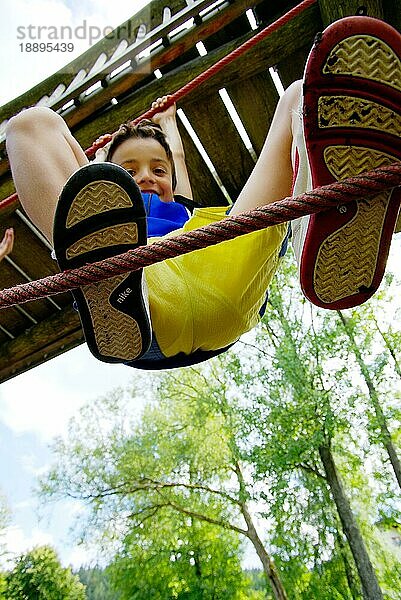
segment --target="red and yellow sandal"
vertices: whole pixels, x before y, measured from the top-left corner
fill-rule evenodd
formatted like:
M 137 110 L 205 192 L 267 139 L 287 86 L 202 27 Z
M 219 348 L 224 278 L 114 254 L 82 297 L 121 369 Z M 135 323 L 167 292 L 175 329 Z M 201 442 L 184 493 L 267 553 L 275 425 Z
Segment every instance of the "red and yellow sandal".
M 305 68 L 303 113 L 304 135 L 313 188 L 356 175 L 401 159 L 401 36 L 397 31 L 383 21 L 367 17 L 349 17 L 331 24 L 321 35 L 312 49 Z M 300 262 L 300 279 L 303 292 L 312 303 L 328 309 L 341 309 L 353 307 L 366 301 L 378 288 L 383 276 L 400 205 L 401 195 L 400 187 L 379 195 L 310 216 L 304 237 Z

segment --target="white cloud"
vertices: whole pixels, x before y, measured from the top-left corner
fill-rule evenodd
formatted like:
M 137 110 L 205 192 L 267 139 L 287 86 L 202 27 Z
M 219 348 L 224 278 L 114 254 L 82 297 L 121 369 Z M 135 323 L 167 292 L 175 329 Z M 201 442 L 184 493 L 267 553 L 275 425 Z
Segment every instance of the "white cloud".
M 13 526 L 15 525 L 5 528 L 4 533 L 4 539 L 10 558 L 14 558 L 36 546 L 43 545 L 54 545 L 54 539 L 51 534 L 42 530 L 37 527 L 33 528 L 29 535 L 26 534 L 20 526 Z
M 102 363 L 91 356 L 85 344 L 14 378 L 2 384 L 0 392 L 0 420 L 17 434 L 32 432 L 39 436 L 42 441 L 50 441 L 55 435 L 64 434 L 69 420 L 83 404 L 94 398 L 105 395 L 109 391 L 119 386 L 125 387 L 130 383 L 135 373 L 133 369 L 122 365 L 111 365 Z
M 66 65 L 89 48 L 88 27 L 98 27 L 103 31 L 105 27 L 113 29 L 132 16 L 149 2 L 143 0 L 133 3 L 128 3 L 124 0 L 89 0 L 79 3 L 56 0 L 2 0 L 2 12 L 8 16 L 0 21 L 0 38 L 2 42 L 2 57 L 1 69 L 2 81 L 8 83 L 0 88 L 0 106 L 26 91 Z M 74 45 L 74 52 L 27 52 L 23 42 L 38 41 L 50 42 L 48 27 L 55 27 L 59 30 L 62 26 L 71 28 L 73 35 L 71 41 Z M 84 27 L 86 32 L 85 39 L 81 39 L 83 30 L 75 36 L 76 27 Z M 29 32 L 34 34 L 35 39 L 30 39 Z M 34 29 L 26 29 L 31 25 Z M 98 33 L 93 29 L 94 36 Z

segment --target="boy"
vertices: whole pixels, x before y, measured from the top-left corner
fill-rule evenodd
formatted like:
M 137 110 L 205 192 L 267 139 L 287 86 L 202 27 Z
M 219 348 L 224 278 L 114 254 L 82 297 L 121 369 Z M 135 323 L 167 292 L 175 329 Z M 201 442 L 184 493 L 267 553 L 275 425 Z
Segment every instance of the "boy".
M 282 224 L 157 264 L 88 286 L 74 292 L 89 349 L 101 360 L 154 368 L 190 364 L 224 350 L 258 322 L 264 304 L 266 290 L 277 266 L 280 249 L 288 227 Z M 192 194 L 173 108 L 160 112 L 155 119 L 168 136 L 172 151 L 156 130 L 151 133 L 119 131 L 109 147 L 106 163 L 89 165 L 84 153 L 59 116 L 43 108 L 28 109 L 9 122 L 7 147 L 17 192 L 29 216 L 54 245 L 60 269 L 72 268 L 111 256 L 146 243 L 146 213 L 142 198 L 156 197 L 160 208 L 172 209 L 175 171 L 177 193 L 190 198 Z M 361 16 L 337 22 L 326 30 L 310 55 L 305 73 L 304 132 L 300 126 L 301 81 L 291 85 L 279 102 L 266 141 L 253 172 L 230 212 L 231 216 L 290 196 L 295 171 L 295 193 L 341 178 L 346 164 L 345 177 L 398 159 L 401 155 L 399 136 L 400 85 L 393 71 L 376 73 L 365 67 L 370 61 L 349 59 L 353 49 L 367 51 L 373 45 L 382 65 L 390 62 L 397 72 L 401 50 L 400 34 L 380 21 Z M 400 202 L 398 191 L 372 201 L 360 202 L 345 213 L 336 209 L 295 223 L 294 240 L 300 263 L 301 284 L 306 295 L 318 305 L 334 308 L 356 305 L 369 297 L 380 283 Z M 225 218 L 224 207 L 197 209 L 189 220 L 175 221 L 167 236 Z M 357 258 L 369 213 L 373 213 L 363 259 Z M 391 125 L 382 124 L 378 112 L 388 111 Z M 346 273 L 349 261 L 356 271 L 350 278 Z M 349 246 L 345 260 L 340 253 L 346 242 Z M 147 300 L 146 280 L 149 288 L 149 311 Z M 335 108 L 343 103 L 341 114 Z

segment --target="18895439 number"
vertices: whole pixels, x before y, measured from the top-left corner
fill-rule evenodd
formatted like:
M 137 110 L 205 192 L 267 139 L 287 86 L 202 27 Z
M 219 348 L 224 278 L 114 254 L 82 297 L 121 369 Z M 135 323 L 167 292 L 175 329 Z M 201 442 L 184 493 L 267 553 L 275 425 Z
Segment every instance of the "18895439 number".
M 22 52 L 72 52 L 74 49 L 74 45 L 71 41 L 70 43 L 62 42 L 53 43 L 49 42 L 25 42 L 19 44 L 20 50 Z

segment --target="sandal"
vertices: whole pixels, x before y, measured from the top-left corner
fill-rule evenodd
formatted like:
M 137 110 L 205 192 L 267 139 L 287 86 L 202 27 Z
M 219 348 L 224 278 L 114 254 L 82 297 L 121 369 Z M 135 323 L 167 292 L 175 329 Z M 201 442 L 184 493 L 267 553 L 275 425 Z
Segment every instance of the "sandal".
M 313 188 L 356 175 L 401 160 L 401 36 L 397 31 L 383 21 L 367 17 L 350 17 L 335 22 L 324 31 L 313 47 L 307 62 L 304 79 L 303 123 L 306 148 Z M 331 309 L 349 308 L 363 303 L 377 290 L 383 277 L 401 200 L 400 187 L 369 198 L 345 204 L 311 216 L 303 234 L 304 238 L 300 260 L 300 277 L 302 290 L 307 298 L 318 306 Z
M 71 269 L 111 257 L 147 243 L 146 215 L 140 190 L 130 175 L 120 166 L 110 163 L 92 164 L 84 166 L 74 173 L 67 182 L 60 196 L 55 215 L 54 226 L 54 244 L 55 254 L 61 270 Z M 101 361 L 113 363 L 135 360 L 145 354 L 151 344 L 151 327 L 144 273 L 142 269 L 130 273 L 114 276 L 96 283 L 87 285 L 73 291 L 87 344 L 92 354 Z

